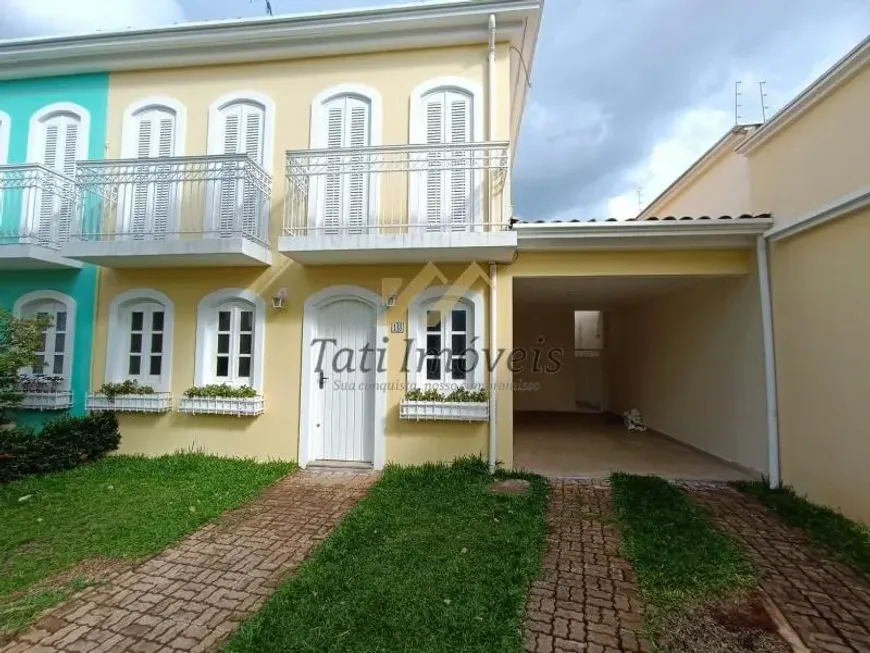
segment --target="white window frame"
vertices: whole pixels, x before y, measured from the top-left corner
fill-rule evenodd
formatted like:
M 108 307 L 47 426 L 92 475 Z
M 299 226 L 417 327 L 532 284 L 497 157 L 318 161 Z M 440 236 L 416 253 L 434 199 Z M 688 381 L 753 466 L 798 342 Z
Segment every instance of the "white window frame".
M 230 381 L 216 377 L 214 368 L 217 345 L 218 311 L 227 305 L 246 303 L 254 313 L 253 336 L 253 350 L 251 374 L 251 385 L 262 395 L 263 389 L 266 308 L 263 298 L 250 290 L 237 288 L 226 288 L 214 292 L 204 297 L 199 303 L 197 310 L 196 352 L 195 365 L 195 382 L 197 386 L 226 383 L 237 385 Z
M 265 171 L 271 175 L 274 167 L 274 127 L 275 105 L 274 100 L 266 94 L 255 91 L 238 91 L 220 97 L 210 105 L 208 117 L 207 138 L 207 155 L 216 155 L 222 153 L 224 142 L 222 112 L 226 107 L 239 102 L 248 102 L 260 105 L 264 110 L 263 133 L 263 160 L 261 165 Z
M 105 375 L 105 380 L 109 382 L 120 382 L 134 378 L 144 385 L 150 385 L 158 392 L 169 392 L 171 387 L 172 351 L 174 336 L 174 303 L 164 294 L 155 290 L 145 288 L 126 291 L 115 296 L 110 306 Z M 164 312 L 162 365 L 159 381 L 144 381 L 144 375 L 132 377 L 127 373 L 129 356 L 130 320 L 133 309 L 146 303 L 159 304 Z M 143 370 L 145 362 L 143 354 Z
M 484 356 L 485 318 L 483 292 L 476 290 L 469 290 L 457 296 L 453 286 L 432 286 L 419 293 L 410 303 L 408 311 L 409 335 L 414 339 L 412 351 L 408 361 L 407 380 L 408 386 L 418 388 L 435 387 L 445 394 L 453 389 L 462 387 L 472 389 L 482 388 L 485 381 L 484 371 L 487 363 Z M 468 372 L 466 380 L 454 380 L 445 377 L 449 368 L 442 358 L 442 378 L 438 381 L 426 379 L 426 363 L 421 364 L 419 351 L 426 351 L 427 311 L 435 309 L 443 298 L 459 305 L 468 312 L 466 327 L 468 349 L 473 350 L 477 358 L 476 364 Z M 450 348 L 452 344 L 449 340 L 442 337 L 442 350 Z
M 141 99 L 129 105 L 124 112 L 122 134 L 121 158 L 136 158 L 138 153 L 138 124 L 137 115 L 143 111 L 151 109 L 165 109 L 174 113 L 176 122 L 175 127 L 176 137 L 172 156 L 179 157 L 184 155 L 186 140 L 187 118 L 186 106 L 177 99 L 167 96 L 154 96 Z
M 309 147 L 313 149 L 324 149 L 328 147 L 328 134 L 325 126 L 326 112 L 326 105 L 334 100 L 344 97 L 361 99 L 369 104 L 369 147 L 381 146 L 383 137 L 383 100 L 381 94 L 373 87 L 361 84 L 340 84 L 325 89 L 315 96 L 311 105 Z M 380 174 L 370 172 L 368 187 L 368 225 L 376 225 L 378 221 L 380 202 Z M 319 200 L 309 203 L 308 222 L 310 226 L 319 226 L 321 217 L 317 213 L 323 202 Z M 322 176 L 315 181 L 318 187 L 316 193 L 324 193 Z
M 90 113 L 83 107 L 77 104 L 68 102 L 59 102 L 44 107 L 31 116 L 29 124 L 27 155 L 27 161 L 31 163 L 38 163 L 45 146 L 44 131 L 41 127 L 45 121 L 60 113 L 71 113 L 77 116 L 80 122 L 80 137 L 77 145 L 76 160 L 88 160 L 90 136 L 90 126 L 91 120 Z
M 71 380 L 73 365 L 73 358 L 75 350 L 76 302 L 73 298 L 65 294 L 51 290 L 36 290 L 19 297 L 16 301 L 13 308 L 13 315 L 20 318 L 29 312 L 29 307 L 39 302 L 46 301 L 54 301 L 62 304 L 66 307 L 67 318 L 63 371 L 61 375 L 63 380 L 59 390 L 66 391 L 71 390 Z M 54 374 L 46 374 L 51 377 Z
M 472 80 L 462 77 L 447 76 L 430 79 L 420 84 L 412 92 L 410 98 L 409 125 L 409 144 L 425 145 L 427 128 L 424 101 L 427 96 L 433 93 L 445 91 L 452 91 L 467 94 L 471 100 L 471 135 L 469 143 L 483 142 L 484 128 L 484 98 L 482 85 Z M 409 175 L 408 213 L 410 225 L 418 225 L 424 222 L 419 201 L 423 173 L 414 173 Z M 480 224 L 483 219 L 483 191 L 480 171 L 473 171 L 471 178 L 475 193 L 474 210 L 471 218 L 474 224 Z

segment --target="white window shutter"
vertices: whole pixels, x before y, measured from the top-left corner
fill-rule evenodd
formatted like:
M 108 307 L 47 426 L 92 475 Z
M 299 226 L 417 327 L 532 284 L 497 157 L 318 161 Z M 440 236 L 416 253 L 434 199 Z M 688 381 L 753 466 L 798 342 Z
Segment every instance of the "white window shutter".
M 437 230 L 442 218 L 443 185 L 444 181 L 442 170 L 442 155 L 438 152 L 429 152 L 427 164 L 424 203 L 425 209 L 422 213 L 425 217 L 425 221 L 428 229 Z M 431 145 L 444 144 L 445 118 L 445 94 L 442 92 L 431 95 L 424 100 L 426 125 L 426 143 Z
M 258 108 L 248 105 L 244 107 L 244 152 L 257 164 L 263 165 L 264 119 L 263 111 Z M 242 227 L 246 236 L 261 237 L 258 221 L 257 202 L 257 190 L 253 184 L 243 180 L 242 199 Z
M 137 238 L 141 238 L 147 229 L 148 201 L 149 187 L 146 181 L 135 185 L 133 192 L 133 205 L 130 226 L 130 232 Z M 141 115 L 138 121 L 137 154 L 137 158 L 149 158 L 151 154 L 151 148 L 153 129 L 153 121 L 149 115 Z M 137 176 L 145 176 L 149 173 L 147 166 L 143 166 L 136 169 Z
M 174 189 L 175 184 L 170 181 L 152 181 L 149 177 L 168 172 L 148 165 L 137 167 L 136 172 L 142 179 L 134 185 L 132 211 L 129 229 L 135 239 L 164 239 L 170 228 Z M 136 158 L 172 157 L 175 152 L 176 126 L 176 116 L 173 110 L 162 107 L 155 107 L 144 110 L 137 115 L 138 129 L 136 147 Z
M 154 195 L 153 223 L 152 227 L 154 238 L 163 238 L 169 229 L 170 217 L 173 210 L 173 199 L 178 182 L 166 181 L 160 181 L 155 184 Z M 155 120 L 157 126 L 153 150 L 158 157 L 170 157 L 174 155 L 176 125 L 175 116 L 162 113 Z M 157 171 L 160 177 L 169 172 L 166 167 Z
M 341 172 L 342 162 L 340 154 L 327 157 L 327 174 L 325 180 L 325 203 L 323 215 L 323 225 L 327 233 L 336 233 L 341 224 L 342 200 L 342 176 Z M 343 98 L 338 98 L 329 104 L 325 113 L 326 145 L 328 149 L 341 149 L 344 144 L 345 120 L 345 108 Z
M 453 152 L 451 164 L 453 168 L 450 173 L 448 197 L 448 203 L 450 214 L 450 229 L 461 230 L 469 226 L 469 219 L 471 215 L 470 196 L 470 190 L 472 183 L 470 166 L 471 158 L 468 150 L 459 150 Z M 449 119 L 450 127 L 449 131 L 446 135 L 452 144 L 462 144 L 470 142 L 470 99 L 460 94 L 450 93 L 448 97 L 450 109 Z
M 36 235 L 40 241 L 51 243 L 54 215 L 58 207 L 55 194 L 40 191 L 39 213 L 35 227 Z M 42 164 L 53 170 L 57 170 L 58 164 L 58 153 L 60 146 L 60 116 L 52 119 L 43 126 L 43 143 Z
M 237 203 L 238 187 L 236 181 L 237 173 L 235 164 L 227 164 L 223 171 L 220 188 L 217 227 L 220 235 L 224 237 L 232 236 L 235 229 L 235 216 Z M 223 154 L 235 154 L 241 151 L 241 131 L 242 105 L 236 104 L 224 109 Z
M 347 225 L 353 234 L 362 232 L 367 222 L 368 204 L 368 185 L 369 175 L 366 171 L 365 155 L 358 152 L 352 155 L 350 163 L 351 172 L 348 179 L 347 200 Z M 369 113 L 367 104 L 355 98 L 348 99 L 348 146 L 352 148 L 361 148 L 369 145 Z

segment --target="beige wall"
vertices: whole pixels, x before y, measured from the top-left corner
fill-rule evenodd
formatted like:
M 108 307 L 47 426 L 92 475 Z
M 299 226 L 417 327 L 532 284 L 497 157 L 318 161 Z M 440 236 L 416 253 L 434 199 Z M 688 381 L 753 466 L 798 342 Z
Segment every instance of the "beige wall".
M 529 352 L 529 356 L 515 367 L 514 380 L 517 386 L 514 396 L 514 409 L 520 411 L 572 411 L 576 409 L 575 401 L 574 332 L 574 316 L 571 310 L 540 310 L 540 307 L 516 306 L 514 310 L 514 347 Z M 559 359 L 559 365 L 546 358 L 550 352 Z M 540 351 L 538 362 L 534 361 L 535 349 Z
M 777 226 L 790 224 L 803 215 L 870 184 L 870 158 L 867 154 L 867 145 L 870 141 L 870 67 L 849 82 L 749 155 L 750 174 L 752 179 L 751 200 L 753 212 L 773 212 Z
M 771 245 L 771 255 L 782 469 L 784 481 L 812 499 L 841 509 L 847 515 L 870 524 L 870 475 L 866 472 L 870 456 L 870 426 L 866 411 L 870 381 L 870 311 L 866 300 L 870 275 L 870 210 Z
M 729 138 L 723 146 L 723 151 L 700 170 L 692 174 L 692 178 L 681 184 L 671 192 L 652 204 L 641 213 L 640 218 L 674 216 L 702 216 L 741 215 L 751 212 L 749 167 L 747 159 L 743 156 L 735 153 L 733 149 L 744 136 L 740 135 Z
M 648 427 L 757 472 L 767 473 L 767 436 L 765 416 L 764 375 L 758 280 L 756 274 L 736 278 L 703 280 L 677 291 L 607 315 L 605 323 L 610 408 L 616 413 L 635 407 L 641 411 Z

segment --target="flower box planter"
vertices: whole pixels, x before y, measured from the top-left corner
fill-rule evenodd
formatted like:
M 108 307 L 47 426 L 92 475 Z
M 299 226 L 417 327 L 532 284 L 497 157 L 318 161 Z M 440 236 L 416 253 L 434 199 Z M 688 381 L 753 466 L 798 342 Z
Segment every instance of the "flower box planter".
M 413 400 L 402 400 L 400 407 L 400 419 L 427 420 L 452 421 L 487 421 L 489 417 L 489 402 L 456 402 Z
M 197 414 L 209 414 L 243 416 L 256 416 L 264 413 L 264 396 L 254 397 L 182 397 L 179 402 L 177 410 L 182 413 Z
M 27 393 L 19 405 L 21 409 L 44 411 L 63 410 L 72 407 L 72 391 L 60 391 L 58 392 L 37 392 Z
M 86 404 L 87 410 L 96 411 L 130 412 L 139 413 L 164 413 L 172 409 L 172 393 L 132 394 L 116 395 L 112 397 L 97 393 L 89 393 Z

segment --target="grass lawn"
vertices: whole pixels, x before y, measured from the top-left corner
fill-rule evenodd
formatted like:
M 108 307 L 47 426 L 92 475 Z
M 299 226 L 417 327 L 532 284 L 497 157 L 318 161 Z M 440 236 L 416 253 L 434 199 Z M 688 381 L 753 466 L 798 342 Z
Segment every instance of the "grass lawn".
M 704 510 L 677 488 L 661 478 L 614 473 L 612 480 L 615 513 L 622 530 L 622 553 L 634 566 L 649 616 L 654 624 L 658 617 L 714 597 L 723 596 L 755 585 L 754 571 L 745 552 L 727 535 L 711 525 Z
M 55 604 L 88 583 L 87 575 L 75 571 L 105 561 L 108 566 L 113 559 L 133 560 L 154 554 L 214 517 L 239 504 L 292 469 L 291 463 L 257 463 L 252 461 L 216 458 L 197 454 L 180 454 L 158 458 L 114 456 L 72 470 L 23 479 L 0 486 L 0 637 L 23 627 L 40 611 Z
M 832 509 L 815 504 L 797 495 L 793 489 L 785 487 L 772 489 L 764 482 L 739 482 L 734 484 L 739 490 L 754 495 L 786 524 L 803 529 L 812 541 L 860 572 L 870 577 L 870 527 L 852 521 Z
M 453 465 L 389 469 L 292 579 L 283 584 L 259 613 L 247 621 L 226 647 L 231 652 L 267 653 L 330 652 L 522 653 L 521 617 L 528 587 L 538 571 L 545 541 L 545 511 L 548 488 L 543 478 L 526 475 L 532 485 L 525 495 L 497 496 L 486 492 L 491 479 L 484 462 L 465 459 Z

